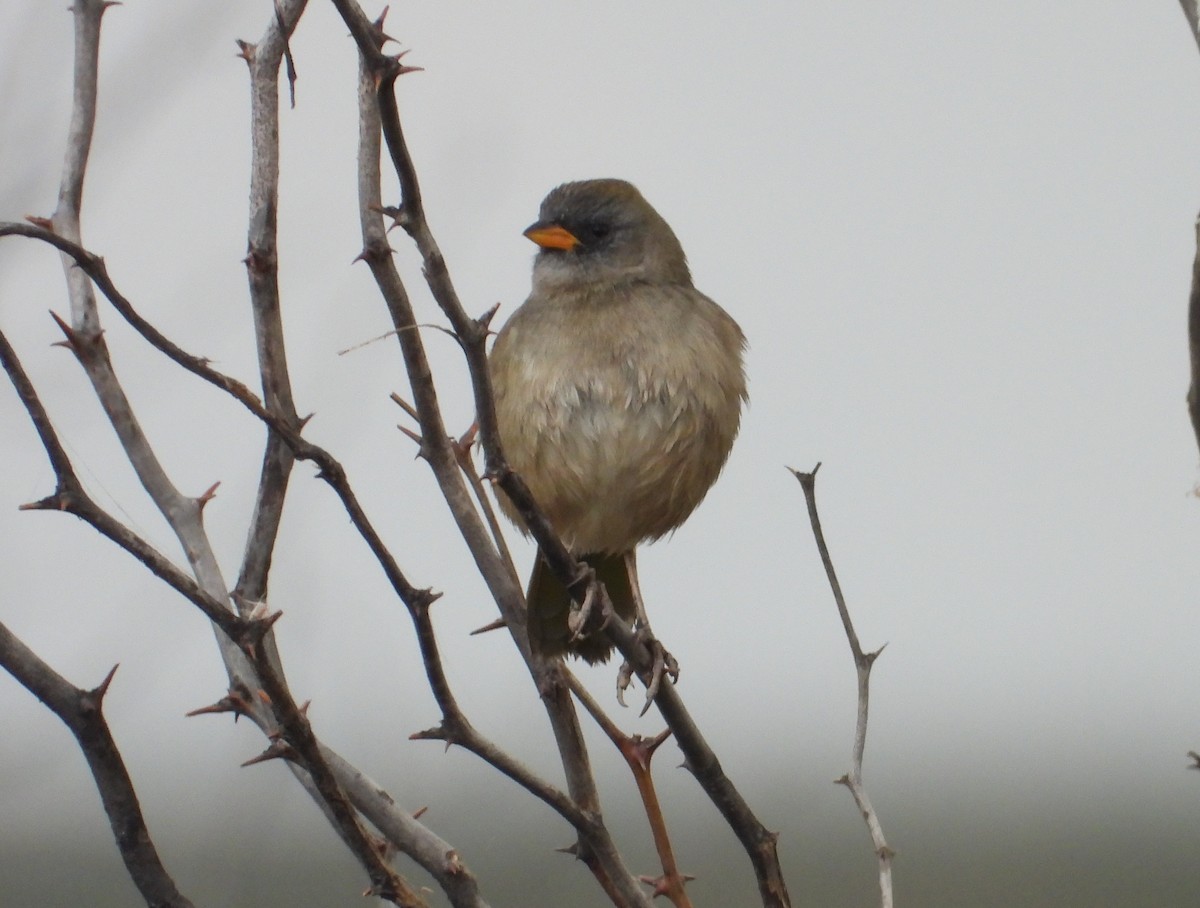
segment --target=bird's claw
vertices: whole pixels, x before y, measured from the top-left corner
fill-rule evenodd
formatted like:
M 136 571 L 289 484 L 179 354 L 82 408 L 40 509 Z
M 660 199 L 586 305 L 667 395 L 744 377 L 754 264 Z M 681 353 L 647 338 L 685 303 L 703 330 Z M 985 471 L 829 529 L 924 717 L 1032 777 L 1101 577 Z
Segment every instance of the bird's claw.
M 583 601 L 578 609 L 571 608 L 567 617 L 567 623 L 570 634 L 569 643 L 573 644 L 578 640 L 602 629 L 604 624 L 592 628 L 598 598 L 595 584 L 590 584 L 587 589 Z
M 616 683 L 618 703 L 623 707 L 627 706 L 624 699 L 624 693 L 629 687 L 632 681 L 633 673 L 633 668 L 627 660 L 623 661 L 619 669 Z
M 678 662 L 652 634 L 647 625 L 640 625 L 636 632 L 639 641 L 649 649 L 653 660 L 645 695 L 645 702 L 639 716 L 645 715 L 659 692 L 664 676 L 673 684 L 677 682 L 680 670 Z M 624 693 L 630 686 L 634 672 L 632 665 L 626 660 L 619 669 L 617 681 L 617 699 L 620 704 L 625 707 Z

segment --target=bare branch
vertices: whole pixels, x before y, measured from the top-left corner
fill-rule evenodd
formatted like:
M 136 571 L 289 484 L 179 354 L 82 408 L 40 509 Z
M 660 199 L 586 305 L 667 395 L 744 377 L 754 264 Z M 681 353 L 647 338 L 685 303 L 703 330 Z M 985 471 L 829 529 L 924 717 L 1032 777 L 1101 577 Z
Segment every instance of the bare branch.
M 790 470 L 800 483 L 804 493 L 813 533 L 852 653 L 856 668 L 858 695 L 857 719 L 850 772 L 836 781 L 849 789 L 866 823 L 878 861 L 881 908 L 893 908 L 893 890 L 891 868 L 894 851 L 888 846 L 880 823 L 862 782 L 862 769 L 868 722 L 869 700 L 869 683 L 871 668 L 883 649 L 864 654 L 853 625 L 823 533 L 815 499 L 815 480 L 820 463 L 810 473 Z
M 162 863 L 149 833 L 130 777 L 102 712 L 103 698 L 116 671 L 115 667 L 97 688 L 90 690 L 76 688 L 44 662 L 0 622 L 0 664 L 64 722 L 76 738 L 94 779 L 123 861 L 131 878 L 148 905 L 166 908 L 192 908 L 192 902 L 180 893 Z
M 663 812 L 656 791 L 651 770 L 652 757 L 659 747 L 671 735 L 669 728 L 653 738 L 646 739 L 640 735 L 626 735 L 609 717 L 585 688 L 572 676 L 571 681 L 572 691 L 622 755 L 633 775 L 645 810 L 662 868 L 662 875 L 656 878 L 641 877 L 641 881 L 652 886 L 652 894 L 656 897 L 664 894 L 677 908 L 691 908 L 691 902 L 685 890 L 685 883 L 694 878 L 679 872 Z
M 298 432 L 302 424 L 295 409 L 286 356 L 278 279 L 277 226 L 279 171 L 279 121 L 278 76 L 281 56 L 287 56 L 294 103 L 294 70 L 288 40 L 307 4 L 307 0 L 276 1 L 274 21 L 252 51 L 245 53 L 251 77 L 251 116 L 252 152 L 246 265 L 264 401 L 267 409 Z M 257 494 L 240 573 L 234 592 L 248 599 L 259 600 L 267 598 L 269 571 L 295 453 L 277 433 L 269 432 L 264 452 Z
M 83 0 L 76 4 L 76 98 L 59 206 L 52 221 L 53 231 L 38 238 L 49 242 L 64 241 L 78 248 L 65 249 L 64 264 L 72 306 L 72 326 L 64 326 L 70 347 L 84 367 L 140 481 L 175 532 L 201 584 L 191 591 L 176 570 L 150 548 L 138 555 L 154 570 L 200 604 L 225 600 L 225 585 L 201 523 L 202 501 L 185 498 L 173 488 L 136 419 L 114 372 L 103 337 L 89 277 L 101 276 L 112 299 L 125 303 L 125 314 L 150 341 L 187 367 L 224 387 L 253 409 L 262 407 L 245 388 L 207 369 L 207 363 L 186 355 L 138 317 L 107 280 L 103 262 L 82 252 L 78 228 L 83 176 L 95 116 L 99 18 L 106 4 Z M 234 688 L 265 689 L 271 713 L 260 712 L 258 703 L 250 698 L 257 722 L 268 732 L 277 719 L 287 740 L 304 764 L 330 818 L 371 875 L 372 891 L 405 906 L 421 906 L 422 900 L 389 868 L 360 822 L 323 758 L 315 738 L 282 679 L 272 642 L 263 640 L 274 618 L 242 622 L 218 606 L 211 616 L 240 644 L 235 648 L 225 636 L 217 635 Z M 270 504 L 255 510 L 266 542 L 256 545 L 252 532 L 251 551 L 266 554 L 246 559 L 250 568 L 246 590 L 265 593 L 265 579 L 278 516 L 267 512 L 280 508 L 290 462 L 275 460 L 264 468 L 264 483 Z M 263 368 L 273 373 L 263 379 L 270 399 L 285 415 L 274 419 L 294 434 L 295 416 L 286 382 L 286 370 L 272 357 L 283 353 L 277 312 L 259 322 Z M 261 238 L 273 252 L 277 161 L 265 163 L 258 173 L 267 175 L 259 186 L 266 201 L 258 232 L 252 223 L 250 264 L 261 263 L 261 250 L 256 258 L 254 241 Z M 276 5 L 276 20 L 266 39 L 286 45 L 287 37 L 305 3 L 292 0 L 287 11 Z M 261 308 L 277 310 L 277 290 L 271 296 L 272 272 L 257 299 Z M 104 532 L 106 514 L 97 509 L 85 516 Z M 253 68 L 256 49 L 245 44 L 242 51 Z M 140 540 L 130 537 L 118 540 L 133 552 Z
M 246 624 L 223 602 L 211 596 L 155 549 L 94 503 L 86 493 L 29 378 L 4 333 L 0 331 L 0 363 L 8 375 L 40 438 L 56 476 L 56 492 L 40 501 L 21 506 L 25 510 L 57 510 L 71 513 L 89 523 L 104 535 L 135 556 L 155 574 L 191 601 L 232 640 L 238 639 L 244 632 Z

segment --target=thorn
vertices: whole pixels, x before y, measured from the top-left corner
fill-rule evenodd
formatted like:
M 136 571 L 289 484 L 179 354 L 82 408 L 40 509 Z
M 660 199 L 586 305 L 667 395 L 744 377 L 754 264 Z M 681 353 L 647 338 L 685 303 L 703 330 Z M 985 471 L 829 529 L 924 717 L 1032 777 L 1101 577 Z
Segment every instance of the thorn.
M 458 447 L 458 452 L 462 457 L 466 457 L 470 447 L 475 444 L 475 439 L 479 437 L 479 422 L 472 422 L 466 432 L 463 432 L 455 443 Z
M 570 855 L 578 858 L 579 854 L 579 847 L 577 842 L 570 845 L 571 846 L 562 847 L 554 849 L 555 852 Z
M 220 481 L 215 482 L 199 496 L 196 500 L 198 506 L 201 510 L 215 497 L 216 491 L 220 484 Z
M 378 209 L 379 213 L 391 219 L 393 223 L 389 230 L 393 228 L 398 227 L 405 229 L 411 224 L 410 216 L 406 207 L 402 205 L 400 206 L 383 206 Z
M 412 819 L 417 820 L 421 818 L 428 810 L 428 806 L 422 806 L 411 813 Z
M 79 336 L 75 330 L 56 313 L 51 310 L 50 315 L 65 336 L 65 342 L 57 342 L 52 346 L 63 346 L 67 347 L 78 354 L 78 346 Z
M 411 49 L 406 49 L 388 58 L 390 65 L 389 76 L 396 78 L 414 72 L 419 72 L 424 71 L 424 67 L 406 65 L 401 63 L 401 60 L 411 52 Z
M 376 33 L 375 40 L 378 48 L 380 49 L 387 43 L 394 40 L 384 32 L 384 23 L 390 7 L 385 6 L 380 14 L 372 23 L 372 25 Z
M 240 51 L 234 55 L 246 61 L 249 64 L 253 62 L 257 45 L 240 39 L 234 39 Z
M 398 424 L 397 428 L 411 440 L 419 446 L 423 445 L 423 437 L 404 426 Z
M 474 636 L 482 634 L 507 627 L 507 621 L 503 616 L 485 625 L 470 632 L 469 636 Z
M 649 886 L 653 887 L 652 897 L 656 897 L 666 895 L 671 892 L 673 880 L 664 874 L 664 875 L 656 877 L 652 877 L 644 875 L 638 877 L 639 881 Z M 695 877 L 687 874 L 681 874 L 676 877 L 681 886 L 687 882 L 695 879 Z
M 32 215 L 26 215 L 25 220 L 33 225 L 53 233 L 54 228 L 52 219 L 44 217 Z
M 119 667 L 119 662 L 113 666 L 99 685 L 90 692 L 97 702 L 97 707 L 102 702 L 115 675 Z
M 194 717 L 199 715 L 231 712 L 235 714 L 235 719 L 241 715 L 250 715 L 250 703 L 239 693 L 231 691 L 214 704 L 195 709 L 185 713 L 185 717 Z
M 848 774 L 846 774 L 832 781 L 836 785 L 840 785 L 850 788 L 850 780 Z
M 275 740 L 260 754 L 240 764 L 242 768 L 276 759 L 294 760 L 296 755 L 292 747 L 282 740 Z
M 497 302 L 484 313 L 483 315 L 476 319 L 476 324 L 484 330 L 488 330 L 491 322 L 501 307 L 501 303 Z
M 418 413 L 414 406 L 409 403 L 396 392 L 392 392 L 389 396 L 392 401 L 402 409 L 413 419 L 419 422 L 420 418 Z

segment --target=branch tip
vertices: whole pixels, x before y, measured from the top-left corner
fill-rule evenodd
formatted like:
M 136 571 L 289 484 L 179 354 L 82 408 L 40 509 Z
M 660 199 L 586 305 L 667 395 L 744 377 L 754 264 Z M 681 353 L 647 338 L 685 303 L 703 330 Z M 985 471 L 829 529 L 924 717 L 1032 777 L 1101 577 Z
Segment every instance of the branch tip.
M 422 740 L 437 740 L 446 742 L 449 746 L 449 733 L 443 722 L 438 724 L 439 725 L 410 734 L 408 739 L 413 741 Z
M 29 502 L 18 505 L 18 511 L 54 510 L 66 512 L 70 510 L 67 500 L 62 492 L 54 492 L 56 493 L 34 502 Z

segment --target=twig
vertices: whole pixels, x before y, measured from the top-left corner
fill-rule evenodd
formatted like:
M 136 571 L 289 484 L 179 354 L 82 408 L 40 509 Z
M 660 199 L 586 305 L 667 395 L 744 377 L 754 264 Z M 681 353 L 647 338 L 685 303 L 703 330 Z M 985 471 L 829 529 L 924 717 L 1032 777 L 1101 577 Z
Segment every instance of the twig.
M 815 499 L 815 479 L 820 463 L 810 472 L 802 472 L 789 468 L 800 483 L 804 493 L 813 533 L 852 653 L 857 674 L 857 716 L 851 770 L 836 782 L 849 789 L 865 821 L 878 861 L 881 908 L 893 908 L 893 890 L 891 869 L 894 852 L 888 845 L 876 813 L 871 804 L 862 780 L 862 768 L 868 724 L 869 696 L 869 681 L 871 669 L 883 648 L 866 654 L 862 649 L 844 598 L 823 533 Z
M 651 770 L 651 760 L 658 747 L 672 734 L 668 728 L 653 738 L 626 735 L 612 720 L 573 674 L 570 678 L 572 692 L 606 734 L 625 760 L 633 775 L 645 810 L 662 868 L 662 874 L 657 878 L 641 877 L 642 882 L 651 885 L 654 897 L 664 895 L 678 908 L 691 908 L 691 901 L 685 890 L 685 885 L 692 877 L 679 872 L 663 812 L 656 791 Z
M 102 712 L 103 700 L 116 671 L 115 666 L 98 687 L 91 690 L 78 689 L 53 670 L 0 622 L 0 664 L 63 721 L 75 737 L 92 773 L 122 859 L 131 878 L 147 904 L 169 908 L 192 908 L 192 902 L 179 892 L 173 880 L 162 863 L 145 822 L 132 781 Z

